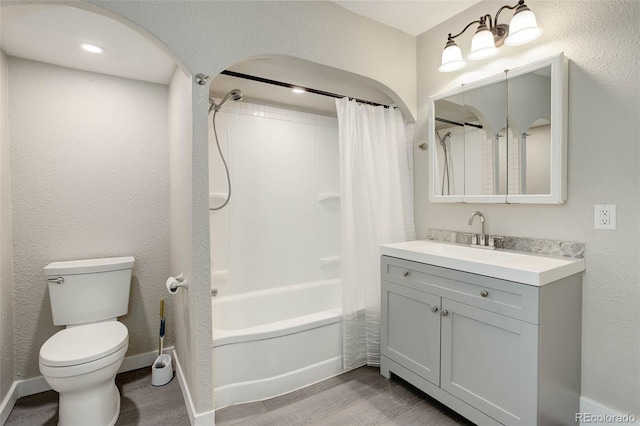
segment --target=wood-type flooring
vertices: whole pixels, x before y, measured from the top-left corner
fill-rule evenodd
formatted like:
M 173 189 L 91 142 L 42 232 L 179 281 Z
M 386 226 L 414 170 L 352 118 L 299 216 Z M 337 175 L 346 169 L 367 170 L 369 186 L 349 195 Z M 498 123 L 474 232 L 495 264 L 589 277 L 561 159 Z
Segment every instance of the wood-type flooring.
M 346 426 L 374 425 L 397 426 L 447 426 L 460 425 L 469 426 L 474 425 L 404 381 L 395 378 L 388 380 L 381 376 L 378 368 L 362 367 L 357 369 L 287 394 L 263 401 L 225 407 L 216 411 L 216 426 L 246 425 L 293 426 L 299 425 Z M 116 382 L 121 394 L 121 413 L 116 425 L 186 426 L 190 424 L 178 382 L 175 377 L 167 386 L 151 387 L 150 367 L 117 375 Z M 6 426 L 37 425 L 56 426 L 58 419 L 57 411 L 58 397 L 56 392 L 48 391 L 19 399 L 7 420 Z

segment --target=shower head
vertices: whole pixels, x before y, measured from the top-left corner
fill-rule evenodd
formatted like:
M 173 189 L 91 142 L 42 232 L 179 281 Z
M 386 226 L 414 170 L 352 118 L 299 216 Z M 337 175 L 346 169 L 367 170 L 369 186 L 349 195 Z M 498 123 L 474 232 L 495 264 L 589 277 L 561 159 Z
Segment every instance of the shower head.
M 243 97 L 243 92 L 238 89 L 233 89 L 222 99 L 220 103 L 216 105 L 212 98 L 210 98 L 210 103 L 211 105 L 210 110 L 212 109 L 217 112 L 231 99 L 235 101 L 240 101 Z

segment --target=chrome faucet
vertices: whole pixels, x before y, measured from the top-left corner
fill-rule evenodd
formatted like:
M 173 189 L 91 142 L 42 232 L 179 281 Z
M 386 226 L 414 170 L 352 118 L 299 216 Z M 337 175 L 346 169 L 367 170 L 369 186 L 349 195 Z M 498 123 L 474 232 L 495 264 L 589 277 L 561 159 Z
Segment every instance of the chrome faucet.
M 481 225 L 481 232 L 479 236 L 479 241 L 475 234 L 473 236 L 472 245 L 478 245 L 483 247 L 487 244 L 485 242 L 486 239 L 484 227 L 485 223 L 485 218 L 481 211 L 474 211 L 470 216 L 468 224 L 471 226 L 476 216 L 480 217 Z

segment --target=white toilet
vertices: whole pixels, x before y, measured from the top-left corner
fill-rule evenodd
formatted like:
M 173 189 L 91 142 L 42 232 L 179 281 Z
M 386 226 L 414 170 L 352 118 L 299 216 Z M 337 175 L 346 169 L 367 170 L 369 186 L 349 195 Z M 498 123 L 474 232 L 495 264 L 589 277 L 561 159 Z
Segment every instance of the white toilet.
M 40 349 L 39 368 L 51 388 L 59 393 L 59 426 L 115 425 L 120 411 L 120 395 L 115 383 L 115 377 L 128 348 L 128 331 L 125 325 L 117 321 L 117 317 L 127 314 L 131 279 L 131 272 L 135 259 L 131 257 L 92 259 L 51 263 L 44 268 L 47 278 L 54 325 L 63 325 L 67 327 L 48 339 Z

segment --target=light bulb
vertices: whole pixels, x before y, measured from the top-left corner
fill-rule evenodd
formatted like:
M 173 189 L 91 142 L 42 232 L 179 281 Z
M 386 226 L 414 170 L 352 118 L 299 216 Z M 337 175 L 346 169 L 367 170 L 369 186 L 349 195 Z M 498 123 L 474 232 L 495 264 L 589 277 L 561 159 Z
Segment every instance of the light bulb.
M 518 7 L 510 22 L 509 29 L 509 34 L 505 41 L 505 45 L 514 46 L 525 44 L 539 37 L 542 33 L 542 29 L 538 27 L 536 17 L 527 6 L 523 4 Z
M 437 69 L 441 72 L 451 72 L 456 71 L 463 68 L 467 64 L 463 59 L 461 49 L 457 46 L 453 40 L 449 40 L 445 48 L 442 53 L 442 57 L 441 66 Z
M 495 45 L 493 34 L 491 32 L 484 23 L 482 23 L 473 37 L 471 44 L 471 51 L 467 58 L 471 60 L 478 60 L 487 58 L 496 55 L 499 50 Z

